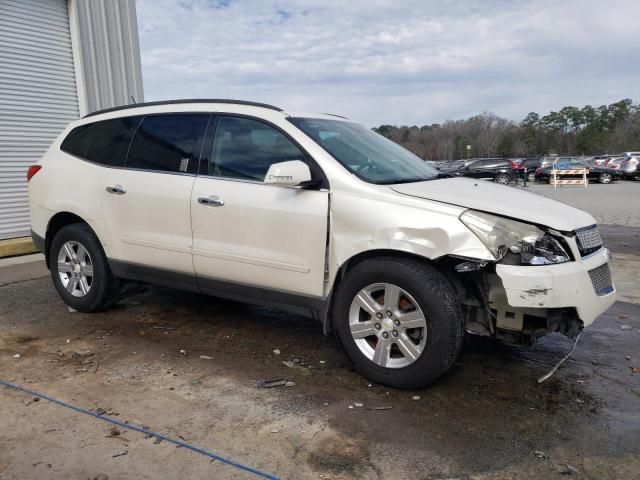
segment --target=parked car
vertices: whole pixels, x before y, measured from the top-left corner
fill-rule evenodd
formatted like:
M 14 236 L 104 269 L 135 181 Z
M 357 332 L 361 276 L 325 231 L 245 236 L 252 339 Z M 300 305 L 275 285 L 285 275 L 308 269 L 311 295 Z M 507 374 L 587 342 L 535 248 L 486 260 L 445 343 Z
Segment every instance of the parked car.
M 439 163 L 436 168 L 440 171 L 444 172 L 448 172 L 459 168 L 465 164 L 466 160 L 453 160 L 451 161 L 447 161 L 439 162 Z
M 438 172 L 412 153 L 360 124 L 330 115 L 292 116 L 276 107 L 251 102 L 190 100 L 142 104 L 99 111 L 71 123 L 27 174 L 34 243 L 44 253 L 56 291 L 69 306 L 81 312 L 99 311 L 116 302 L 122 280 L 144 281 L 292 311 L 318 319 L 325 333 L 335 333 L 356 370 L 373 381 L 400 388 L 420 387 L 434 381 L 456 361 L 466 331 L 514 343 L 529 344 L 548 332 L 560 332 L 572 338 L 614 302 L 615 292 L 608 265 L 609 256 L 591 215 L 567 205 L 525 191 L 465 178 L 440 178 Z
M 536 170 L 542 166 L 543 157 L 537 157 L 533 158 L 525 158 L 522 164 L 521 176 L 524 177 L 525 173 L 526 168 L 526 175 L 527 181 L 532 182 L 536 180 L 535 174 Z
M 580 158 L 572 157 L 558 157 L 554 165 L 538 168 L 535 173 L 536 181 L 549 181 L 552 177 L 552 171 L 554 168 L 558 170 L 575 170 L 588 168 L 587 177 L 588 181 L 596 181 L 602 184 L 608 184 L 615 180 L 619 180 L 621 176 L 620 172 L 611 168 L 603 167 L 589 166 L 585 161 Z M 578 179 L 582 178 L 582 174 L 563 174 L 561 179 Z
M 624 178 L 636 180 L 640 180 L 640 153 L 636 152 L 628 152 L 628 153 L 625 159 L 621 164 L 619 170 Z
M 490 179 L 497 183 L 505 185 L 511 182 L 517 180 L 517 165 L 510 160 L 499 158 L 492 158 L 488 159 L 472 159 L 465 162 L 457 168 L 448 172 L 454 176 L 461 176 L 482 179 Z
M 624 156 L 616 156 L 608 159 L 603 166 L 614 170 L 619 170 L 621 166 L 622 162 L 627 158 Z

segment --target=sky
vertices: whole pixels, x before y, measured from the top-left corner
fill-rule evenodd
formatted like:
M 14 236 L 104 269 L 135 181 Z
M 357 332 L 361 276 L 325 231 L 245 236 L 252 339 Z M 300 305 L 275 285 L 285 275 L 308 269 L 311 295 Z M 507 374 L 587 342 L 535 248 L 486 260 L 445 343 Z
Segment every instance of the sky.
M 136 0 L 145 96 L 146 101 L 181 98 L 229 98 L 273 103 L 289 112 L 325 112 L 343 115 L 372 127 L 380 124 L 423 125 L 464 118 L 486 111 L 518 121 L 532 111 L 544 114 L 567 105 L 605 105 L 627 97 L 640 102 L 640 0 L 533 0 L 529 1 L 353 0 Z

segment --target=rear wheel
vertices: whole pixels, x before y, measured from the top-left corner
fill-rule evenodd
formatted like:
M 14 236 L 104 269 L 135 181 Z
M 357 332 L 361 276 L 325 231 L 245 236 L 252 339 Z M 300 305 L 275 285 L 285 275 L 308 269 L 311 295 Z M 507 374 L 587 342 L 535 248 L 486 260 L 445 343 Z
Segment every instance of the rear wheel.
M 416 261 L 390 257 L 366 261 L 355 266 L 339 285 L 333 310 L 334 325 L 341 345 L 357 371 L 372 381 L 399 388 L 416 388 L 428 385 L 448 370 L 457 357 L 463 341 L 463 328 L 459 307 L 451 287 L 445 279 L 433 268 Z
M 527 175 L 527 180 L 530 182 L 535 182 L 536 179 L 535 172 L 529 172 Z
M 494 178 L 494 182 L 504 185 L 508 185 L 510 181 L 511 180 L 509 176 L 505 174 L 499 174 Z
M 612 179 L 612 175 L 608 173 L 601 173 L 598 178 L 599 183 L 603 184 L 607 184 L 611 183 Z
M 117 292 L 117 282 L 110 270 L 107 260 L 99 240 L 87 224 L 72 224 L 64 227 L 55 235 L 52 242 L 49 257 L 49 265 L 54 286 L 66 304 L 79 311 L 90 312 L 103 309 L 115 301 Z

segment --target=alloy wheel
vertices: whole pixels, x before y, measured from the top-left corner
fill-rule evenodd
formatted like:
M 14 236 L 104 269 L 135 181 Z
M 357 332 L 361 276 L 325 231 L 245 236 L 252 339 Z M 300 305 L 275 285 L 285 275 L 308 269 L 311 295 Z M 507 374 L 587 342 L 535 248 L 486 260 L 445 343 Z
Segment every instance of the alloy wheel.
M 606 173 L 604 173 L 600 175 L 600 183 L 605 184 L 606 184 L 610 183 L 612 178 L 610 174 Z
M 415 299 L 407 292 L 398 286 L 388 283 L 375 283 L 361 289 L 352 301 L 349 312 L 349 326 L 352 337 L 360 351 L 371 361 L 382 367 L 389 368 L 404 368 L 415 362 L 425 350 L 427 335 L 427 324 L 425 316 Z
M 58 273 L 63 286 L 69 294 L 75 297 L 83 297 L 87 295 L 92 287 L 94 274 L 93 269 L 93 262 L 87 250 L 83 245 L 76 241 L 69 241 L 63 244 L 58 254 Z

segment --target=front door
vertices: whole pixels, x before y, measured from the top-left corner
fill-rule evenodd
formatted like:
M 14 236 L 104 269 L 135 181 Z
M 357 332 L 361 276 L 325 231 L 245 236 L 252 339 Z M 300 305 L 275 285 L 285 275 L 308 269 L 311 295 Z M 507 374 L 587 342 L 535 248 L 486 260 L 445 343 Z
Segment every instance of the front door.
M 160 276 L 157 280 L 166 283 L 192 283 L 195 287 L 195 274 L 191 255 L 192 240 L 190 202 L 200 150 L 209 116 L 205 114 L 147 115 L 136 130 L 123 168 L 111 168 L 105 175 L 105 182 L 102 198 L 103 215 L 110 238 L 112 255 L 116 268 L 126 268 L 125 274 Z
M 293 160 L 313 162 L 294 142 L 278 129 L 259 120 L 242 117 L 219 116 L 216 123 L 214 137 L 207 152 L 203 152 L 204 174 L 196 178 L 191 201 L 191 213 L 193 225 L 193 261 L 199 285 L 205 291 L 227 290 L 241 286 L 238 293 L 259 297 L 262 289 L 311 297 L 321 297 L 323 292 L 328 216 L 328 189 L 308 190 L 264 184 L 264 178 L 270 164 Z M 311 171 L 318 170 L 314 163 Z

